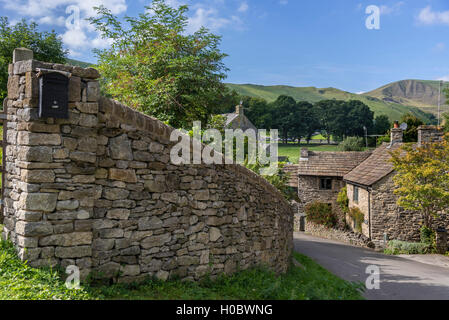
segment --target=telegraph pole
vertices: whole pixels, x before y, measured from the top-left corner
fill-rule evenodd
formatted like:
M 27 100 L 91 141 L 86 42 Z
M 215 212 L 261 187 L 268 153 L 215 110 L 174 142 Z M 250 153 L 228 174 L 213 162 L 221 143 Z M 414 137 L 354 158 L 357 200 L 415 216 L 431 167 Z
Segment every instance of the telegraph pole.
M 440 80 L 439 84 L 439 88 L 438 105 L 438 127 L 440 127 L 440 121 L 441 99 L 441 87 L 443 82 L 444 81 Z

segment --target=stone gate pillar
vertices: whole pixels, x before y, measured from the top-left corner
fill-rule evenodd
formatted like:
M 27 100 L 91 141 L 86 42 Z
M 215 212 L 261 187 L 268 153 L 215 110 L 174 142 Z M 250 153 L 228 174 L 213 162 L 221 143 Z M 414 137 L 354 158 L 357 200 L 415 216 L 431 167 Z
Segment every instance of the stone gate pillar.
M 12 241 L 17 249 L 20 259 L 29 261 L 32 266 L 54 265 L 59 264 L 64 267 L 68 265 L 77 265 L 81 270 L 82 275 L 86 275 L 91 267 L 92 222 L 94 202 L 101 195 L 101 188 L 95 185 L 97 154 L 102 152 L 97 143 L 98 104 L 99 96 L 98 72 L 94 69 L 40 62 L 33 59 L 33 53 L 27 49 L 15 49 L 13 63 L 9 67 L 8 91 L 7 102 L 7 129 L 6 170 L 4 200 L 4 228 L 3 237 Z M 54 72 L 61 74 L 68 78 L 68 119 L 40 118 L 38 113 L 39 99 L 39 77 Z

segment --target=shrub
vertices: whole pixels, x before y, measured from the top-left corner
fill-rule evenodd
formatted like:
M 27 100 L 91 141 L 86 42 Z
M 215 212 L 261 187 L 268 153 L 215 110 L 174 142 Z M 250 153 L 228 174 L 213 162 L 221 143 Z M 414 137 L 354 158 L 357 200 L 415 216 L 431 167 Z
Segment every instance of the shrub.
M 363 138 L 359 137 L 347 137 L 346 139 L 342 141 L 339 145 L 339 149 L 342 151 L 363 151 L 365 146 L 365 143 Z
M 323 203 L 316 201 L 306 205 L 305 210 L 307 219 L 311 222 L 325 226 L 331 228 L 335 227 L 337 223 L 337 218 L 333 211 L 331 206 L 327 203 Z
M 350 218 L 354 221 L 355 225 L 355 227 L 354 227 L 357 232 L 362 233 L 362 225 L 364 221 L 364 213 L 358 208 L 354 207 L 349 210 L 349 214 Z
M 435 231 L 434 231 L 430 228 L 426 226 L 422 226 L 422 227 L 420 230 L 420 237 L 421 243 L 427 244 L 428 245 L 433 246 L 435 242 Z
M 348 213 L 349 211 L 349 199 L 347 195 L 347 186 L 344 186 L 339 193 L 337 198 L 337 202 L 344 213 Z
M 385 142 L 385 143 L 389 143 L 391 142 L 391 138 L 390 135 L 384 135 L 386 136 L 378 137 L 377 140 L 377 145 L 380 145 Z
M 384 251 L 385 254 L 390 254 L 394 255 L 403 254 L 426 254 L 431 252 L 431 248 L 432 247 L 427 244 L 423 243 L 415 243 L 396 240 L 393 240 L 388 242 L 387 247 Z

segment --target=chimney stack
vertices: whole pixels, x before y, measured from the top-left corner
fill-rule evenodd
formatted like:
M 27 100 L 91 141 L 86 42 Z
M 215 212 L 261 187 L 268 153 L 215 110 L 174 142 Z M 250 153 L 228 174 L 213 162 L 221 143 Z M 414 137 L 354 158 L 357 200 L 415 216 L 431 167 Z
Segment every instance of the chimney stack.
M 396 121 L 394 123 L 394 128 L 391 129 L 391 145 L 395 143 L 402 143 L 403 141 L 403 130 L 400 128 L 399 123 L 400 122 Z
M 240 101 L 240 104 L 236 106 L 236 114 L 241 115 L 243 116 L 244 114 L 243 101 Z
M 443 140 L 444 133 L 441 129 L 436 126 L 428 126 L 424 125 L 418 127 L 418 147 L 421 147 L 426 144 L 439 142 Z
M 300 159 L 298 160 L 303 161 L 308 161 L 309 159 L 309 152 L 307 148 L 301 148 L 300 153 Z

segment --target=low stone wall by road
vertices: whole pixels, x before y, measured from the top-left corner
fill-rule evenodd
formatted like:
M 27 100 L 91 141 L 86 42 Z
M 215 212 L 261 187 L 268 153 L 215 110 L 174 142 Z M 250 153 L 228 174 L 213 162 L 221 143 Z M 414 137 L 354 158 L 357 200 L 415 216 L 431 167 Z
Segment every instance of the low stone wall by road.
M 306 221 L 306 225 L 305 232 L 314 236 L 339 241 L 353 245 L 368 248 L 374 248 L 374 245 L 368 238 L 361 234 L 355 233 L 351 231 L 342 230 L 327 228 L 321 225 L 315 224 L 311 222 Z

